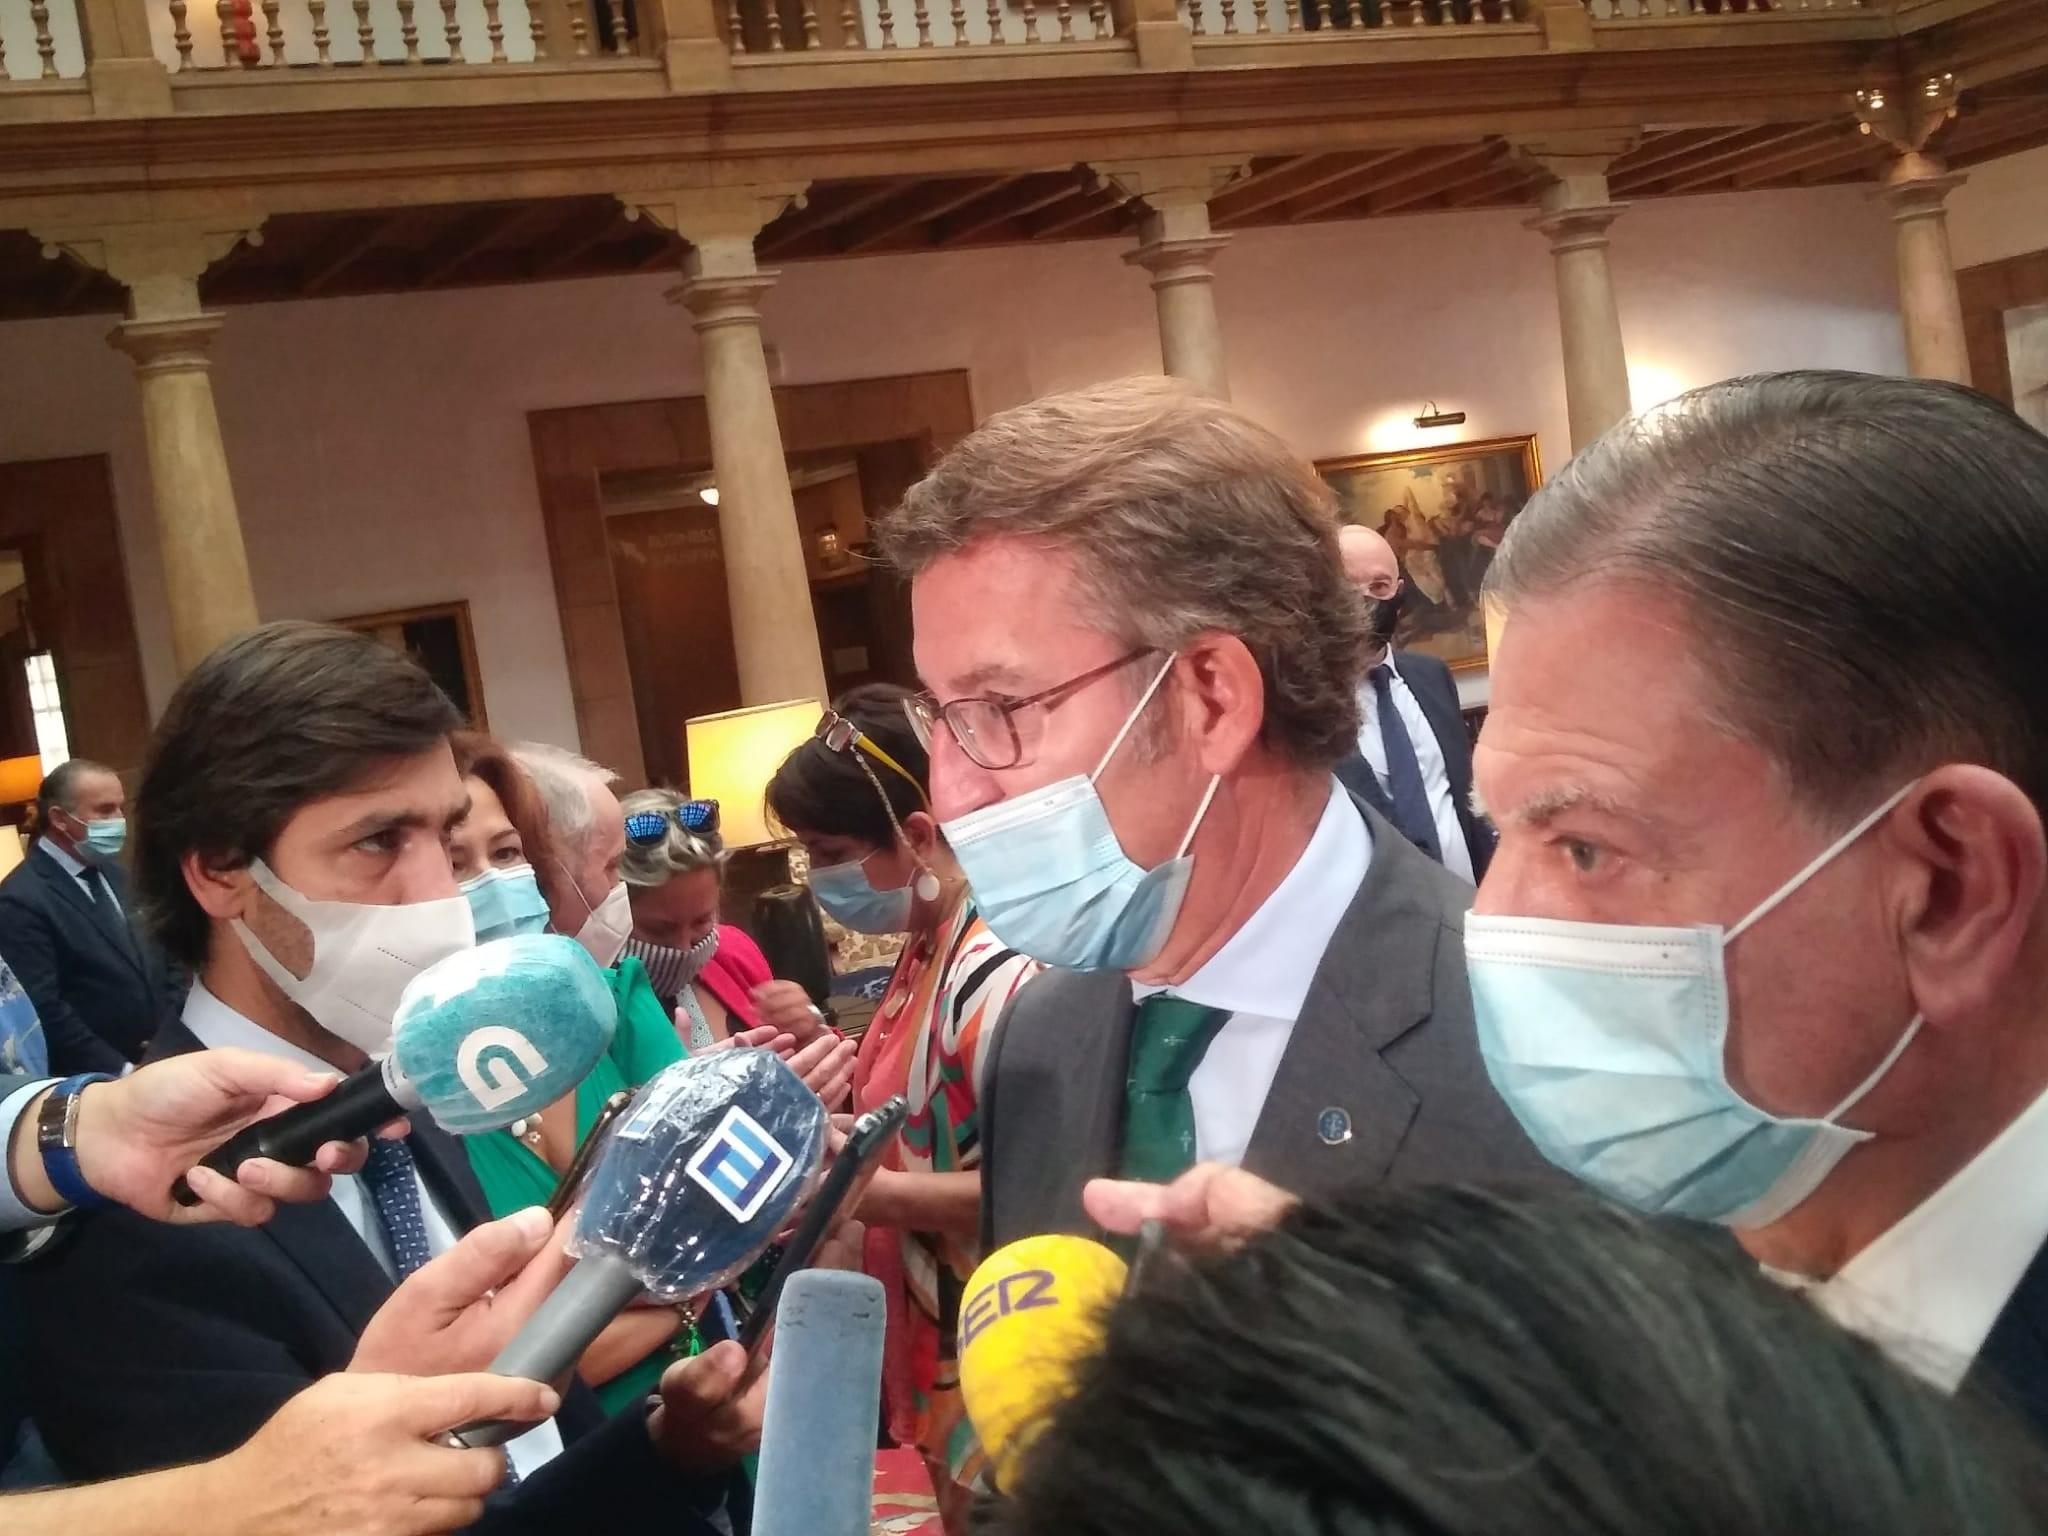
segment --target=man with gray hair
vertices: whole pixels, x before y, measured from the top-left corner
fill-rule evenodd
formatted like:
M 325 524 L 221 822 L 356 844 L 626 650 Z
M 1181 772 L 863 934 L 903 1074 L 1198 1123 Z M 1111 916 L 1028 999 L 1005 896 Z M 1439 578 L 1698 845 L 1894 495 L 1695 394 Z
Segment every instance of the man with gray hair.
M 553 849 L 542 857 L 551 859 L 556 867 L 542 871 L 541 887 L 550 901 L 550 918 L 555 931 L 575 937 L 603 968 L 616 964 L 633 931 L 629 894 L 619 870 L 625 851 L 624 815 L 612 786 L 619 776 L 612 770 L 559 746 L 525 742 L 512 748 L 513 757 L 531 780 L 542 804 Z
M 1239 413 L 1163 379 L 1135 379 L 1041 400 L 995 416 L 950 451 L 881 530 L 887 553 L 911 578 L 917 668 L 931 691 L 911 711 L 931 751 L 931 803 L 984 918 L 1003 942 L 1056 968 L 1019 994 L 990 1050 L 982 1107 L 985 1241 L 1087 1227 L 1079 1196 L 1090 1176 L 1170 1179 L 1199 1158 L 1243 1164 L 1293 1189 L 1318 1192 L 1363 1179 L 1408 1182 L 1529 1172 L 1541 1162 L 1482 1080 L 1457 930 L 1471 892 L 1338 786 L 1331 769 L 1355 744 L 1366 613 L 1338 567 L 1333 496 L 1297 453 Z
M 1755 1258 L 1941 1387 L 1986 1386 L 2048 1428 L 2048 711 L 2048 440 L 1988 397 L 1948 383 L 1813 372 L 1738 380 L 1697 390 L 1611 429 L 1532 499 L 1510 530 L 1488 579 L 1506 614 L 1475 771 L 1502 838 L 1465 931 L 1475 1004 L 1491 1079 L 1539 1146 L 1559 1166 L 1629 1205 L 1727 1225 Z M 1236 1176 L 1204 1169 L 1172 1195 L 1098 1189 L 1090 1208 L 1116 1229 L 1157 1214 L 1197 1228 L 1274 1208 Z

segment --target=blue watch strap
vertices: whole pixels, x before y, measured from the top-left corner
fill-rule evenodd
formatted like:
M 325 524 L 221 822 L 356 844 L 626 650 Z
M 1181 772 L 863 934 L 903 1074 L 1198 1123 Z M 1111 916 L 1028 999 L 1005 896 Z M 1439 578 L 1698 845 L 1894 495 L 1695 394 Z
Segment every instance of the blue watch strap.
M 74 1147 L 79 1094 L 89 1084 L 112 1081 L 108 1074 L 91 1073 L 74 1075 L 57 1083 L 39 1108 L 37 1138 L 45 1173 L 57 1194 L 75 1209 L 95 1209 L 114 1203 L 91 1187 L 81 1172 Z

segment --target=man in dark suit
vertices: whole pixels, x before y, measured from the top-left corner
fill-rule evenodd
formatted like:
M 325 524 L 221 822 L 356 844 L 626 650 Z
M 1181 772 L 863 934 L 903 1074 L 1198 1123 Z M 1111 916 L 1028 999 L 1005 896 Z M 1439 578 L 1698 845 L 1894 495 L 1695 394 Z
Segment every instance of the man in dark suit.
M 1354 795 L 1392 821 L 1403 835 L 1458 876 L 1476 884 L 1483 875 L 1495 841 L 1494 829 L 1472 808 L 1472 755 L 1455 682 L 1444 662 L 1421 653 L 1390 649 L 1406 588 L 1393 549 L 1383 535 L 1362 526 L 1346 525 L 1337 533 L 1344 574 L 1367 602 L 1371 631 L 1359 699 L 1362 724 L 1356 748 L 1337 764 L 1336 775 Z
M 1300 1191 L 1360 1180 L 1421 1180 L 1535 1173 L 1543 1164 L 1485 1081 L 1463 975 L 1459 923 L 1470 892 L 1345 793 L 1330 772 L 1357 738 L 1356 676 L 1366 645 L 1364 612 L 1337 568 L 1331 493 L 1293 450 L 1240 414 L 1165 380 L 1143 378 L 1043 400 L 996 416 L 949 452 L 885 527 L 886 548 L 912 579 L 917 666 L 932 695 L 912 710 L 931 740 L 932 802 L 986 921 L 1004 942 L 1056 968 L 1019 993 L 988 1052 L 981 1108 L 984 1237 L 993 1244 L 1038 1231 L 1086 1230 L 1080 1189 L 1096 1175 L 1169 1180 L 1198 1159 L 1248 1165 Z
M 117 858 L 125 843 L 125 793 L 118 775 L 102 765 L 74 757 L 48 774 L 37 797 L 38 833 L 33 850 L 0 884 L 0 956 L 14 970 L 42 1020 L 52 1070 L 61 1076 L 86 1071 L 117 1075 L 139 1060 L 160 1025 L 183 1005 L 184 983 L 133 923 L 131 892 Z
M 468 808 L 447 740 L 456 711 L 410 660 L 364 637 L 320 626 L 285 624 L 256 629 L 224 645 L 185 679 L 161 723 L 138 798 L 138 881 L 148 921 L 169 952 L 198 973 L 182 1019 L 158 1037 L 155 1055 L 234 1045 L 316 1069 L 355 1070 L 385 1041 L 397 994 L 410 974 L 469 943 L 468 909 L 454 881 L 443 839 Z M 395 1287 L 482 1218 L 485 1206 L 457 1143 L 418 1122 L 403 1140 L 376 1139 L 360 1172 L 335 1177 L 329 1200 L 284 1210 L 263 1229 L 170 1228 L 115 1209 L 92 1214 L 56 1251 L 20 1273 L 31 1330 L 26 1373 L 42 1437 L 68 1474 L 101 1478 L 219 1454 L 254 1432 L 290 1395 L 354 1359 L 365 1325 Z M 558 1532 L 603 1522 L 703 1531 L 744 1512 L 744 1484 L 730 1473 L 758 1425 L 759 1387 L 738 1390 L 745 1355 L 730 1344 L 671 1369 L 658 1407 L 598 1424 L 593 1398 L 573 1386 L 557 1416 L 510 1443 L 507 1455 L 520 1478 L 476 1530 Z

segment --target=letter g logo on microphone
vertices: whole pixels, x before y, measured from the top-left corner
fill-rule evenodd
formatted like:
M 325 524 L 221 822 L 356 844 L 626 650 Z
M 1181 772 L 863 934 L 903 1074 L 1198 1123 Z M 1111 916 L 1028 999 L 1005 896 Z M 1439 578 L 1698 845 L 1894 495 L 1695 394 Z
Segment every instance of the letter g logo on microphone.
M 460 1081 L 484 1110 L 495 1110 L 515 1100 L 531 1081 L 547 1070 L 548 1060 L 524 1035 L 506 1026 L 490 1026 L 474 1031 L 461 1042 L 456 1054 L 456 1071 Z

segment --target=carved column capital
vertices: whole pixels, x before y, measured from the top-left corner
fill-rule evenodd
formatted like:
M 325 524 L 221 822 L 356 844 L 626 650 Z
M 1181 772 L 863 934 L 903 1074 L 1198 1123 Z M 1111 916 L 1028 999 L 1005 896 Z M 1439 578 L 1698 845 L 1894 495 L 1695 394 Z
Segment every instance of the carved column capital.
M 690 247 L 683 266 L 691 277 L 749 276 L 758 271 L 752 244 L 761 231 L 787 210 L 803 208 L 809 183 L 799 182 L 625 192 L 618 194 L 631 219 L 645 218 L 681 237 Z
M 1958 84 L 1952 72 L 1923 77 L 1919 82 L 1878 83 L 1855 92 L 1854 107 L 1861 133 L 1884 141 L 1905 157 L 1923 153 L 1936 135 L 1957 115 Z
M 129 320 L 119 323 L 107 338 L 109 344 L 133 358 L 138 376 L 146 379 L 160 374 L 207 370 L 212 341 L 224 322 L 223 314 L 204 312 L 173 319 Z
M 262 217 L 226 216 L 218 220 L 100 226 L 39 228 L 31 232 L 43 243 L 43 254 L 50 259 L 63 252 L 115 278 L 129 290 L 129 315 L 136 321 L 183 320 L 202 314 L 197 283 L 208 268 L 243 241 L 260 244 Z

